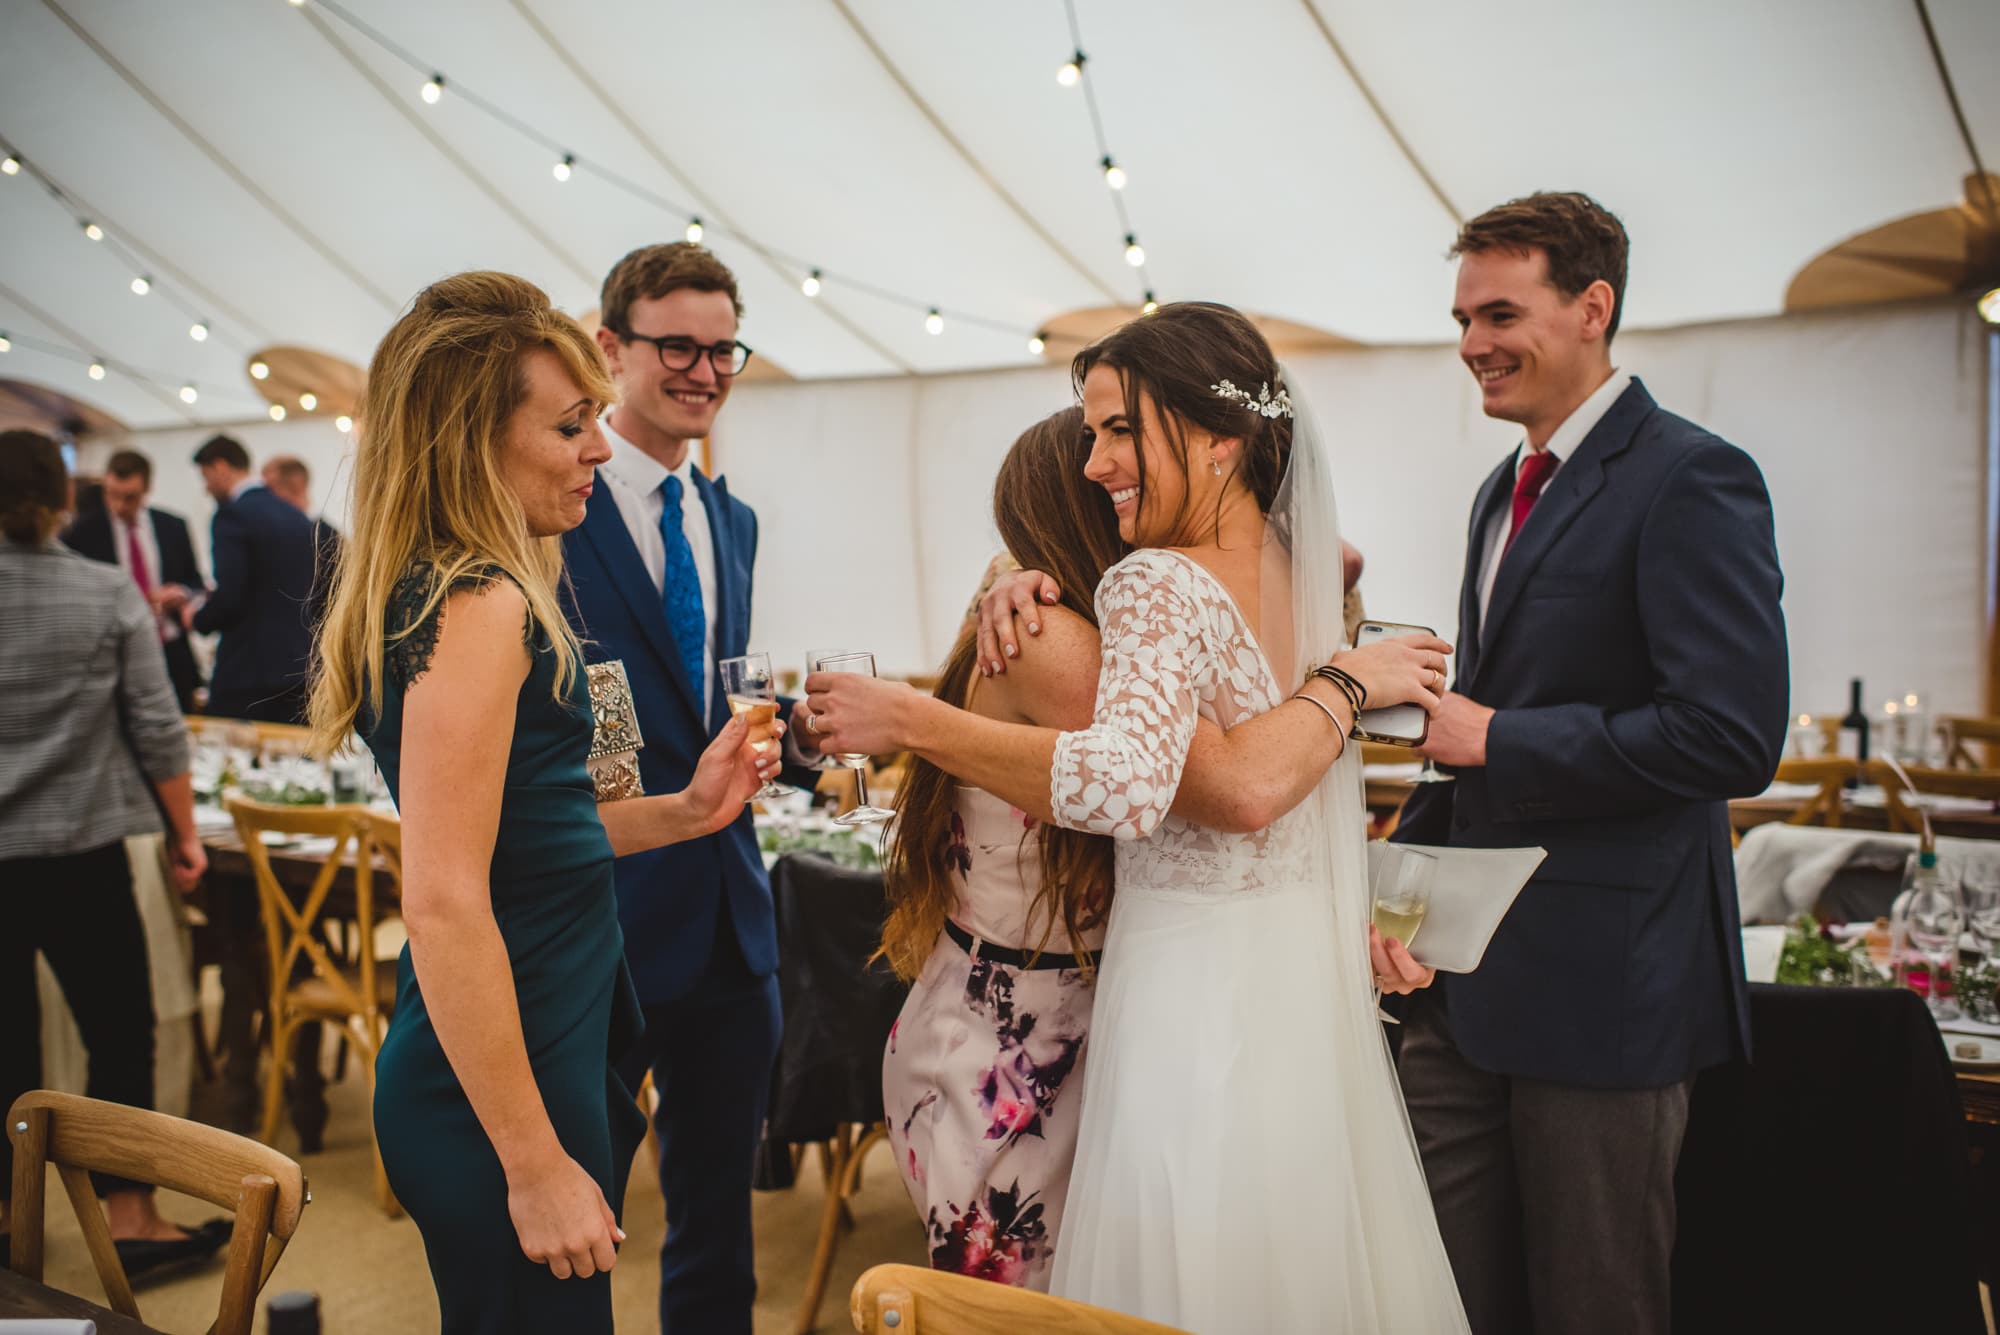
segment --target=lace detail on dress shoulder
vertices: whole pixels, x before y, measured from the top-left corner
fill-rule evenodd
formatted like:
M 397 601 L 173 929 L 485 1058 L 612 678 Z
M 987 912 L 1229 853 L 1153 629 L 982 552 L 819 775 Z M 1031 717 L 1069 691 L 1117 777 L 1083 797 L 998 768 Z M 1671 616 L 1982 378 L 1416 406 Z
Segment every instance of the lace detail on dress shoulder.
M 391 590 L 385 617 L 387 636 L 384 653 L 384 674 L 389 684 L 406 691 L 427 671 L 437 644 L 445 599 L 460 589 L 477 588 L 508 576 L 497 567 L 487 566 L 465 571 L 454 578 L 449 589 L 425 612 L 436 586 L 437 568 L 429 562 L 415 562 Z M 530 612 L 524 620 L 523 639 L 533 649 L 533 618 Z
M 1051 772 L 1051 805 L 1058 825 L 1116 836 L 1117 893 L 1184 899 L 1265 893 L 1298 881 L 1307 873 L 1290 814 L 1257 833 L 1235 834 L 1199 826 L 1171 814 L 1197 721 L 1205 717 L 1227 729 L 1278 704 L 1285 696 L 1229 593 L 1209 571 L 1181 554 L 1155 549 L 1136 552 L 1108 571 L 1096 594 L 1103 654 L 1095 716 L 1089 729 L 1060 735 Z

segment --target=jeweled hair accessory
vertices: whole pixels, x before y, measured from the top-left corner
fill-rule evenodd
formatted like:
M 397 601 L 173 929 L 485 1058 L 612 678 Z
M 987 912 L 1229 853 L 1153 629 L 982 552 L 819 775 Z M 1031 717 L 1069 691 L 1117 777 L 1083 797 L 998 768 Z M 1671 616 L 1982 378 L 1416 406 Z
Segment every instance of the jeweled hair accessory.
M 1244 407 L 1268 419 L 1293 416 L 1293 410 L 1288 391 L 1282 385 L 1274 397 L 1268 383 L 1263 385 L 1259 394 L 1254 396 L 1225 379 L 1210 387 L 1216 395 L 1240 404 Z

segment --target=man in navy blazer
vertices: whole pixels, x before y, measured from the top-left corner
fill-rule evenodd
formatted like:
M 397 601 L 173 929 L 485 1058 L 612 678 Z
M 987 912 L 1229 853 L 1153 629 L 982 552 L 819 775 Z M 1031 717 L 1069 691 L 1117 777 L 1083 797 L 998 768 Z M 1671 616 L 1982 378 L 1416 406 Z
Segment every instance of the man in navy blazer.
M 63 537 L 65 544 L 87 558 L 125 568 L 157 610 L 184 602 L 188 591 L 203 585 L 186 522 L 176 514 L 147 505 L 152 477 L 151 460 L 139 451 L 119 450 L 107 462 L 103 484 L 104 506 L 79 515 Z M 200 675 L 187 635 L 176 617 L 160 614 L 161 637 L 169 677 L 182 713 L 192 712 Z
M 303 723 L 312 631 L 308 617 L 318 551 L 312 520 L 260 484 L 250 473 L 248 452 L 235 439 L 220 435 L 207 440 L 194 455 L 208 493 L 217 501 L 210 547 L 213 588 L 182 606 L 183 624 L 192 631 L 220 634 L 211 675 L 206 712 L 213 715 L 285 723 Z
M 638 761 L 646 793 L 675 792 L 687 784 L 703 747 L 729 716 L 715 664 L 747 652 L 757 531 L 755 512 L 694 466 L 688 447 L 708 435 L 749 350 L 735 340 L 741 308 L 733 275 L 711 253 L 687 242 L 635 250 L 614 267 L 603 287 L 598 338 L 622 398 L 602 422 L 614 456 L 599 468 L 584 522 L 563 537 L 573 622 L 590 661 L 622 660 L 630 682 L 643 741 Z M 748 807 L 733 825 L 712 836 L 619 859 L 615 883 L 629 966 L 646 1013 L 646 1053 L 658 1095 L 659 1175 L 669 1229 L 661 1254 L 660 1321 L 666 1333 L 748 1333 L 755 1292 L 750 1202 L 753 1168 L 780 1031 L 774 905 Z M 808 786 L 818 776 L 795 769 L 786 778 Z M 794 764 L 810 759 L 786 739 Z
M 1488 416 L 1521 424 L 1527 439 L 1487 477 L 1472 508 L 1453 689 L 1445 695 L 1425 748 L 1457 781 L 1418 789 L 1394 836 L 1401 841 L 1473 847 L 1542 846 L 1549 855 L 1503 920 L 1476 973 L 1446 976 L 1406 1007 L 1400 1074 L 1447 1248 L 1475 1332 L 1666 1333 L 1675 1224 L 1673 1178 L 1695 1072 L 1749 1053 L 1748 1015 L 1726 799 L 1763 790 L 1778 762 L 1788 708 L 1788 660 L 1771 505 L 1760 471 L 1744 452 L 1665 410 L 1609 357 L 1626 281 L 1627 237 L 1618 219 L 1581 194 L 1540 194 L 1497 207 L 1463 227 L 1454 316 Z

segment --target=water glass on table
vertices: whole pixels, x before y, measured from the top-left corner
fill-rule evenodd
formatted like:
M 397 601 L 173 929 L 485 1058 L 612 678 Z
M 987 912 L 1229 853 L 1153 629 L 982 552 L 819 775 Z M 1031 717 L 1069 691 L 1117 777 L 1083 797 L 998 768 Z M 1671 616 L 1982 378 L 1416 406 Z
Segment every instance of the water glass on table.
M 1983 979 L 1992 979 L 2000 962 L 2000 868 L 1970 864 L 1962 874 L 1962 896 L 1969 928 L 1977 942 L 1980 956 L 1977 971 Z M 1991 1022 L 2000 1020 L 2000 1004 L 1990 988 L 1981 985 L 1976 994 L 1970 989 L 1961 989 L 1959 1000 L 1973 1018 Z
M 1941 863 L 1935 875 L 1914 880 L 1906 908 L 1908 941 L 1915 954 L 1926 966 L 1929 980 L 1926 1001 L 1935 1019 L 1941 1022 L 1961 1019 L 1962 1013 L 1951 993 L 1957 977 L 1960 938 L 1967 925 L 1965 906 L 1953 876 Z
M 854 826 L 883 822 L 892 818 L 893 812 L 871 805 L 869 798 L 865 772 L 870 757 L 864 754 L 841 754 L 836 758 L 854 771 L 857 785 L 857 807 L 834 818 L 837 825 Z M 877 676 L 873 654 L 857 651 L 819 651 L 808 655 L 808 672 L 849 672 Z
M 768 653 L 752 653 L 742 656 L 723 659 L 718 662 L 718 672 L 732 715 L 746 718 L 752 727 L 766 726 L 776 717 L 778 706 L 775 678 Z M 789 789 L 774 782 L 767 782 L 753 796 L 753 800 L 781 798 L 787 795 Z M 756 748 L 760 755 L 771 743 L 759 743 Z

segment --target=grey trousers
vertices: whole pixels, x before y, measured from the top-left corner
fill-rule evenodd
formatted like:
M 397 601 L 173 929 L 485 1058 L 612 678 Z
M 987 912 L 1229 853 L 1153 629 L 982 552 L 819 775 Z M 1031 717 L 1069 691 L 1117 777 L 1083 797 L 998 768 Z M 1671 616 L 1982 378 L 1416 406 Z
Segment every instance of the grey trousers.
M 1473 1067 L 1453 1044 L 1443 999 L 1425 992 L 1407 1008 L 1400 1057 L 1401 1081 L 1447 1252 L 1475 1335 L 1669 1335 L 1670 1267 L 1675 1231 L 1674 1172 L 1686 1125 L 1691 1080 L 1658 1089 L 1596 1089 L 1493 1074 Z

